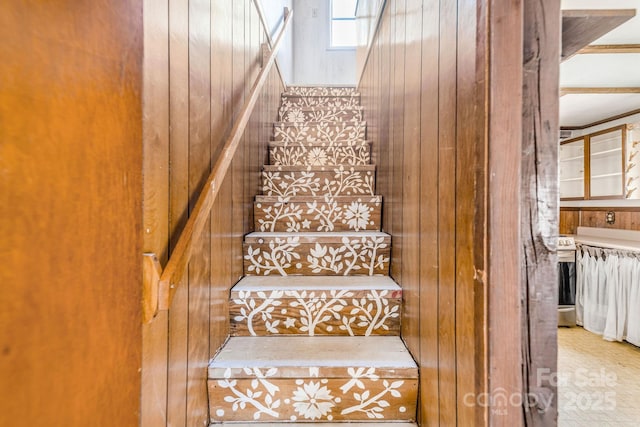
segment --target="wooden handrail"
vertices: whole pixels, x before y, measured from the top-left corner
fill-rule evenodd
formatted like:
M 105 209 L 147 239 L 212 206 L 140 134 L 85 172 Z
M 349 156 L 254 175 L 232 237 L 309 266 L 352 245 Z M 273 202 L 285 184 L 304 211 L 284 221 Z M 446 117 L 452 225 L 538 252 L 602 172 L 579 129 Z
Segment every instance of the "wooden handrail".
M 184 271 L 190 260 L 193 248 L 197 244 L 207 220 L 210 212 L 243 134 L 268 75 L 274 63 L 284 35 L 290 23 L 293 13 L 285 8 L 285 19 L 281 30 L 274 43 L 270 53 L 263 66 L 239 115 L 224 146 L 220 156 L 214 165 L 210 174 L 199 196 L 192 212 L 165 267 L 162 271 L 156 255 L 151 253 L 144 254 L 143 283 L 143 295 L 144 319 L 145 323 L 149 323 L 158 312 L 169 309 L 175 293 Z M 157 294 L 157 302 L 153 300 Z

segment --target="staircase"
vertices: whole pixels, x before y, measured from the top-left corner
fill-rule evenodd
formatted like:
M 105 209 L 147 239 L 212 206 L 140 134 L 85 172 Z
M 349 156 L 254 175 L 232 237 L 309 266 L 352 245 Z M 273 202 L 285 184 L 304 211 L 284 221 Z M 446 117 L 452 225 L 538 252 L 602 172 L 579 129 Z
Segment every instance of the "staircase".
M 280 423 L 395 422 L 394 426 L 415 425 L 418 378 L 417 367 L 400 338 L 401 289 L 389 276 L 391 237 L 381 231 L 381 197 L 375 194 L 375 166 L 371 165 L 370 148 L 358 95 L 352 88 L 315 88 L 291 87 L 282 96 L 279 120 L 274 126 L 274 140 L 269 143 L 269 165 L 265 165 L 262 174 L 262 194 L 255 197 L 254 214 L 255 232 L 248 234 L 244 242 L 244 276 L 230 292 L 231 337 L 209 364 L 208 379 L 211 423 Z

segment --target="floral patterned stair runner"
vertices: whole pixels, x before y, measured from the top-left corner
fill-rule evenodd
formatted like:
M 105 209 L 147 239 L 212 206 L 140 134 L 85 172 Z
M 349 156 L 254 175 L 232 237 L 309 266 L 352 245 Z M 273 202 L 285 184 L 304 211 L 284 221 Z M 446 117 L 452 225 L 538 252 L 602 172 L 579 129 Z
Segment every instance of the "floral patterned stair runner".
M 269 165 L 265 165 L 262 174 L 262 194 L 256 196 L 254 207 L 255 232 L 247 235 L 243 246 L 245 277 L 232 288 L 229 306 L 231 338 L 211 362 L 209 369 L 210 414 L 212 423 L 241 422 L 280 423 L 354 421 L 396 422 L 414 427 L 418 369 L 400 338 L 401 289 L 388 275 L 392 237 L 381 231 L 381 196 L 375 194 L 375 165 L 371 165 L 370 147 L 358 95 L 353 88 L 319 88 L 291 87 L 283 94 L 278 123 L 274 123 L 274 140 L 269 143 Z

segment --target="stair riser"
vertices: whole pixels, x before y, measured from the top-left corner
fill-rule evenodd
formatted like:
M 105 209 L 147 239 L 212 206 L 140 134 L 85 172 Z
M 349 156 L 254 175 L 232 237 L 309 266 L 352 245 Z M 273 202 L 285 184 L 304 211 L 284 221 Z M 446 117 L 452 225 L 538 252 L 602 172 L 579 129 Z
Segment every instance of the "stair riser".
M 400 335 L 400 316 L 401 292 L 377 291 L 373 290 L 363 291 L 341 290 L 326 291 L 312 290 L 297 290 L 295 291 L 241 292 L 232 293 L 230 302 L 231 336 L 253 336 L 298 335 L 310 336 L 323 335 L 365 336 L 378 335 Z
M 316 108 L 303 108 L 294 107 L 292 108 L 280 108 L 278 117 L 280 122 L 359 122 L 363 120 L 363 115 L 361 110 L 354 108 L 332 108 L 328 109 Z
M 294 237 L 286 239 L 273 239 L 269 241 L 245 242 L 243 246 L 245 275 L 369 275 L 387 275 L 389 270 L 390 246 L 390 239 L 364 236 L 350 239 L 345 237 L 340 241 L 301 243 L 298 238 Z
M 311 141 L 322 141 L 326 142 L 347 141 L 364 141 L 366 135 L 364 122 L 354 123 L 334 123 L 327 122 L 323 123 L 317 123 L 310 125 L 305 124 L 293 125 L 274 125 L 274 140 L 289 143 Z
M 358 92 L 355 87 L 316 87 L 294 86 L 289 86 L 283 95 L 294 96 L 339 96 L 352 95 Z
M 320 201 L 314 200 L 309 201 L 289 200 L 285 199 L 280 201 L 268 202 L 254 202 L 254 219 L 255 230 L 265 232 L 331 231 L 379 231 L 381 224 L 381 204 L 377 198 L 368 200 L 362 198 L 339 203 L 335 200 Z
M 371 169 L 365 170 L 357 170 L 353 168 L 344 168 L 341 172 L 338 168 L 322 171 L 281 171 L 270 169 L 262 172 L 262 190 L 264 195 L 285 197 L 298 196 L 326 196 L 330 197 L 343 195 L 350 196 L 375 196 L 375 171 Z
M 340 145 L 331 147 L 313 146 L 282 146 L 270 147 L 269 152 L 271 165 L 286 166 L 311 166 L 334 165 L 342 164 L 347 165 L 369 165 L 371 160 L 369 144 L 365 145 L 352 146 Z
M 282 99 L 281 107 L 285 108 L 298 107 L 312 107 L 335 108 L 339 108 L 360 107 L 360 96 L 320 97 L 283 96 Z
M 211 422 L 255 421 L 259 422 L 296 421 L 316 422 L 339 421 L 410 421 L 415 420 L 417 391 L 417 380 L 413 378 L 382 378 L 374 380 L 366 378 L 325 378 L 327 377 L 273 379 L 264 376 L 260 378 L 217 378 L 208 380 Z

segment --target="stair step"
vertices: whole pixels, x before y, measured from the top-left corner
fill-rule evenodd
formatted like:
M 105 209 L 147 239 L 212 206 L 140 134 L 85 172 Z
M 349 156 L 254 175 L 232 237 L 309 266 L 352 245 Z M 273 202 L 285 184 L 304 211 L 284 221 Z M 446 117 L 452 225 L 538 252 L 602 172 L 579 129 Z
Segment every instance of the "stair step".
M 243 246 L 245 275 L 345 275 L 388 275 L 391 238 L 387 233 L 369 231 L 358 232 L 310 232 L 292 233 L 282 232 L 276 233 L 256 232 L 246 235 Z
M 283 337 L 231 337 L 210 363 L 208 380 L 211 422 L 272 421 L 325 421 L 386 420 L 411 421 L 415 420 L 418 369 L 400 338 L 391 336 L 349 337 Z
M 262 174 L 262 190 L 264 195 L 287 197 L 302 195 L 313 196 L 325 196 L 332 197 L 342 195 L 362 195 L 375 196 L 375 165 L 347 166 L 341 165 L 334 166 L 264 166 Z
M 366 122 L 318 122 L 298 123 L 280 122 L 274 124 L 274 140 L 287 142 L 306 141 L 314 141 L 318 140 L 331 142 L 340 140 L 347 141 L 351 141 L 364 140 L 366 132 Z
M 379 231 L 381 226 L 381 208 L 382 198 L 378 196 L 347 196 L 325 197 L 298 196 L 289 198 L 284 198 L 275 196 L 257 196 L 254 205 L 254 226 L 257 231 L 267 232 L 328 231 L 353 231 L 368 230 Z
M 222 426 L 237 427 L 307 427 L 312 423 L 307 422 L 305 423 L 283 422 L 276 423 L 260 422 L 253 423 L 223 422 L 221 423 L 210 424 L 210 427 Z M 418 427 L 418 424 L 414 422 L 399 422 L 391 420 L 387 420 L 383 423 L 389 427 Z M 381 427 L 379 422 L 354 422 L 355 426 L 353 427 Z M 345 427 L 349 422 L 332 423 L 328 422 L 323 422 L 322 427 Z
M 321 122 L 325 121 L 344 122 L 358 122 L 363 120 L 363 107 L 326 108 L 320 107 L 295 107 L 285 108 L 283 107 L 279 109 L 278 120 L 288 122 Z
M 317 86 L 288 86 L 284 94 L 288 95 L 309 96 L 332 96 L 351 95 L 357 93 L 357 89 L 354 87 L 339 87 Z
M 366 142 L 362 144 L 355 145 L 351 144 L 329 144 L 325 143 L 297 144 L 285 144 L 273 142 L 269 144 L 269 161 L 271 165 L 292 165 L 311 166 L 334 165 L 342 164 L 349 165 L 370 165 L 371 157 L 370 145 Z
M 230 302 L 231 336 L 306 335 L 345 335 L 358 336 L 381 335 L 400 335 L 400 307 L 402 295 L 401 289 L 391 278 L 383 276 L 366 277 L 322 276 L 317 277 L 297 276 L 275 277 L 246 276 L 232 288 Z
M 321 106 L 327 108 L 356 107 L 360 106 L 360 95 L 358 94 L 334 96 L 309 96 L 291 95 L 283 94 L 282 96 L 281 107 L 285 108 L 298 107 L 308 107 Z
M 234 422 L 209 424 L 209 427 L 223 426 L 236 427 L 306 427 L 318 425 L 325 427 L 345 427 L 345 424 L 351 423 L 356 425 L 353 427 L 381 427 L 379 422 L 368 423 L 360 421 L 353 422 L 349 421 L 338 423 L 330 423 L 326 422 L 322 423 L 295 423 L 288 421 L 287 422 L 273 423 L 242 423 Z M 418 427 L 418 423 L 384 421 L 384 427 Z

